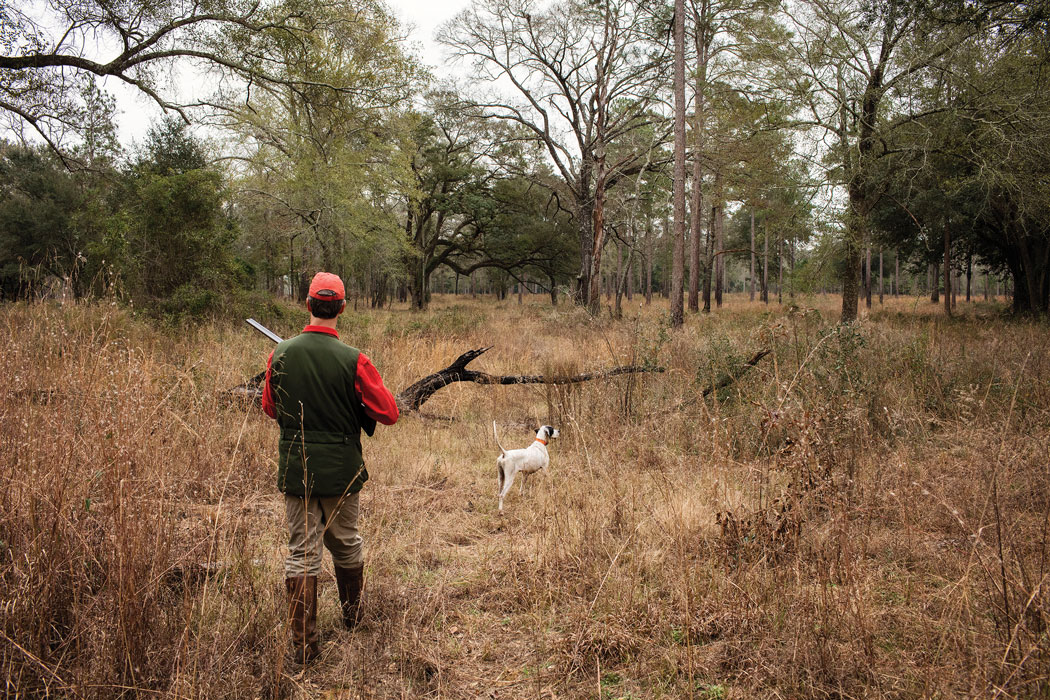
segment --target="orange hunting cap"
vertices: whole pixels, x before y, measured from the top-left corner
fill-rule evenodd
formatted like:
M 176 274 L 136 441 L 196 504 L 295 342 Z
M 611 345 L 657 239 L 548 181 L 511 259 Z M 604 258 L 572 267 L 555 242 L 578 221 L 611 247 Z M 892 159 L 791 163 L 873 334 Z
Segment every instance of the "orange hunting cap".
M 316 299 L 324 301 L 331 300 L 343 300 L 345 297 L 345 290 L 343 282 L 337 275 L 326 272 L 318 272 L 314 277 L 309 288 L 309 296 Z

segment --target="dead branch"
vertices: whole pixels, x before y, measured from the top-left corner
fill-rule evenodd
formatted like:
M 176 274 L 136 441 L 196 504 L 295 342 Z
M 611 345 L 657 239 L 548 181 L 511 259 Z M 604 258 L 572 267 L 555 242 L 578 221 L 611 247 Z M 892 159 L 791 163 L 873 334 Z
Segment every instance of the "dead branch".
M 545 384 L 564 385 L 627 374 L 657 372 L 665 372 L 664 368 L 638 365 L 620 366 L 569 376 L 521 375 L 495 375 L 467 369 L 467 365 L 493 346 L 466 351 L 445 368 L 420 379 L 396 395 L 395 399 L 400 411 L 417 411 L 431 396 L 442 388 L 454 382 L 470 382 L 486 385 Z M 246 382 L 224 393 L 231 399 L 259 403 L 262 395 L 262 382 L 265 377 L 264 371 Z M 448 419 L 437 416 L 424 416 L 429 418 Z
M 491 346 L 465 352 L 447 367 L 421 379 L 399 393 L 396 398 L 400 410 L 416 410 L 436 392 L 451 383 L 465 381 L 484 385 L 545 384 L 565 385 L 626 374 L 656 372 L 663 372 L 665 368 L 635 365 L 613 367 L 571 376 L 522 375 L 494 375 L 467 369 L 467 365 L 492 347 Z
M 751 369 L 762 359 L 772 351 L 769 349 L 764 349 L 754 354 L 746 363 L 730 373 L 721 377 L 718 381 L 703 390 L 700 396 L 705 397 L 734 383 Z

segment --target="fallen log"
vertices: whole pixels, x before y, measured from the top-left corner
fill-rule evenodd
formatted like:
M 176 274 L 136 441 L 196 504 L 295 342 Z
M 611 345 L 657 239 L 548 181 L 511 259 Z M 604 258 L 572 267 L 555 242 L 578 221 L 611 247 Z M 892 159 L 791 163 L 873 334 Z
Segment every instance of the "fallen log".
M 745 363 L 732 372 L 723 376 L 717 381 L 702 391 L 701 396 L 705 397 L 734 383 L 756 365 L 762 359 L 770 353 L 772 349 L 764 349 L 756 353 Z
M 397 394 L 395 399 L 400 411 L 417 411 L 435 393 L 447 385 L 457 382 L 470 382 L 486 385 L 545 384 L 564 385 L 627 374 L 665 371 L 663 367 L 636 365 L 620 366 L 574 375 L 560 376 L 530 375 L 495 375 L 468 369 L 467 365 L 493 347 L 489 346 L 464 352 L 446 368 L 422 378 Z M 257 403 L 261 401 L 262 383 L 266 372 L 262 372 L 246 382 L 225 392 L 228 398 Z
M 671 410 L 679 410 L 690 407 L 702 399 L 735 383 L 766 356 L 771 353 L 772 349 L 765 349 L 757 352 L 746 362 L 729 373 L 721 377 L 716 381 L 702 390 L 700 394 L 679 402 Z
M 447 367 L 437 372 L 424 377 L 397 394 L 396 401 L 401 410 L 415 411 L 435 393 L 442 388 L 454 382 L 471 382 L 484 385 L 545 384 L 564 385 L 627 374 L 657 372 L 665 372 L 663 367 L 637 365 L 619 366 L 581 374 L 564 376 L 526 375 L 494 375 L 467 369 L 467 365 L 493 346 L 466 351 Z

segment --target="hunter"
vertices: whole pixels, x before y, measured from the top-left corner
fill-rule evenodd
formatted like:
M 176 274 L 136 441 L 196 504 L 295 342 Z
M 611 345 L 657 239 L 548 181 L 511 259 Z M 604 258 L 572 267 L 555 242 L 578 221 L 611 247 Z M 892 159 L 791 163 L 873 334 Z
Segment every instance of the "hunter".
M 362 455 L 361 430 L 372 436 L 376 422 L 392 426 L 400 416 L 395 400 L 366 354 L 341 342 L 335 325 L 345 306 L 345 287 L 338 275 L 318 271 L 310 285 L 307 302 L 310 320 L 300 335 L 279 343 L 268 359 L 261 408 L 280 426 L 278 488 L 284 493 L 290 550 L 285 563 L 286 583 L 293 661 L 306 665 L 320 654 L 316 625 L 317 603 L 317 579 L 322 567 L 322 544 L 331 552 L 344 625 L 352 630 L 360 619 L 363 582 L 363 540 L 358 530 L 359 496 L 368 475 Z

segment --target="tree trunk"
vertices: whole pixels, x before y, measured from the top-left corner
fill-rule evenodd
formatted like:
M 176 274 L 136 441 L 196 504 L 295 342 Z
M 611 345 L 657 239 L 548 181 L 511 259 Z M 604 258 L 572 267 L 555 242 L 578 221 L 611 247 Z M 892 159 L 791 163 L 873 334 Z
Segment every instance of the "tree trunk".
M 944 244 L 944 296 L 945 312 L 947 316 L 951 316 L 952 312 L 952 299 L 953 293 L 951 277 L 951 238 L 950 229 L 946 221 L 944 228 L 944 234 L 943 238 Z
M 894 297 L 898 297 L 900 292 L 899 283 L 899 251 L 894 250 L 895 263 L 895 267 L 893 289 L 893 293 Z
M 647 217 L 646 230 L 646 257 L 645 274 L 646 278 L 645 283 L 645 303 L 647 307 L 652 304 L 653 292 L 653 265 L 654 247 L 652 225 L 651 218 Z
M 593 201 L 591 197 L 592 180 L 594 169 L 593 154 L 585 153 L 581 165 L 581 171 L 579 179 L 579 193 L 585 193 L 574 202 L 580 241 L 581 264 L 580 271 L 576 278 L 576 286 L 574 290 L 574 300 L 577 305 L 586 306 L 589 300 L 590 294 L 593 246 Z
M 756 269 L 755 238 L 755 222 L 754 209 L 752 208 L 750 215 L 750 295 L 749 300 L 754 303 L 755 297 L 755 273 Z
M 715 300 L 716 308 L 721 308 L 723 301 L 723 295 L 725 284 L 725 258 L 723 253 L 724 247 L 724 216 L 723 205 L 719 197 L 719 202 L 716 206 L 715 227 L 716 225 L 715 238 Z M 720 194 L 720 189 L 716 191 Z
M 590 296 L 587 303 L 588 310 L 593 314 L 597 315 L 601 308 L 600 296 L 601 264 L 603 250 L 605 242 L 604 217 L 605 191 L 606 186 L 605 157 L 605 146 L 599 133 L 595 159 L 595 176 L 593 222 L 593 238 L 591 254 L 590 291 Z M 599 124 L 603 123 L 603 102 L 599 97 L 598 104 L 599 113 L 597 120 Z
M 707 234 L 705 237 L 705 264 L 703 286 L 702 290 L 703 302 L 703 312 L 710 313 L 711 307 L 712 288 L 714 272 L 714 245 L 716 208 L 712 206 L 708 218 Z
M 769 304 L 768 285 L 768 268 L 769 246 L 769 237 L 768 226 L 764 225 L 763 237 L 764 239 L 763 265 L 762 274 L 762 284 L 761 299 L 763 303 Z
M 420 268 L 417 273 L 412 275 L 410 279 L 410 289 L 412 308 L 416 310 L 424 310 L 427 308 L 429 279 L 429 275 L 426 271 L 424 265 L 420 264 Z
M 633 300 L 635 281 L 635 267 L 633 255 L 629 254 L 627 264 L 627 274 L 626 276 L 627 284 L 625 292 L 626 298 L 629 302 Z M 636 240 L 632 233 L 632 240 L 636 242 Z
M 931 263 L 931 277 L 932 281 L 931 294 L 931 302 L 936 305 L 940 300 L 940 266 L 938 262 Z
M 694 38 L 697 60 L 694 88 L 694 142 L 692 160 L 692 186 L 690 230 L 690 265 L 688 307 L 691 312 L 697 312 L 699 308 L 700 262 L 700 235 L 703 212 L 702 195 L 702 159 L 704 152 L 705 107 L 704 102 L 704 87 L 706 80 L 707 55 L 706 34 L 702 29 L 703 23 L 699 14 L 694 11 Z
M 872 306 L 872 267 L 871 263 L 872 257 L 870 244 L 866 246 L 865 255 L 865 261 L 863 278 L 866 308 L 870 310 Z
M 973 254 L 971 250 L 967 252 L 966 275 L 966 295 L 965 299 L 967 303 L 971 302 L 972 271 Z
M 846 147 L 842 151 L 845 156 L 844 167 L 849 174 L 847 192 L 851 213 L 847 224 L 842 306 L 842 323 L 856 320 L 858 313 L 858 279 L 860 275 L 862 258 L 860 246 L 867 244 L 870 239 L 868 216 L 875 202 L 869 191 L 869 162 L 876 148 L 876 136 L 875 131 L 882 91 L 884 62 L 888 54 L 882 54 L 876 68 L 870 73 L 860 103 L 860 117 L 856 124 L 856 159 L 851 158 L 854 148 Z M 848 100 L 842 99 L 840 113 L 840 134 L 843 141 L 851 130 L 848 126 L 849 116 L 846 111 Z M 840 94 L 844 97 L 845 89 L 843 78 L 840 72 L 838 76 Z
M 883 282 L 884 278 L 883 261 L 883 251 L 880 247 L 879 254 L 879 274 L 878 293 L 880 306 L 884 303 L 884 299 Z
M 777 282 L 778 288 L 778 303 L 783 304 L 783 238 L 779 236 L 777 246 L 778 268 L 778 278 Z
M 624 284 L 623 269 L 622 250 L 618 241 L 614 247 L 616 258 L 616 268 L 615 277 L 613 281 L 614 304 L 613 313 L 613 317 L 617 319 L 622 318 L 622 300 Z
M 674 243 L 672 269 L 671 314 L 671 327 L 676 328 L 681 327 L 684 321 L 683 296 L 685 217 L 685 72 L 684 68 L 685 48 L 685 0 L 675 0 L 674 15 L 674 156 L 673 191 L 674 227 Z
M 842 287 L 842 307 L 841 322 L 846 323 L 856 320 L 858 311 L 860 273 L 862 262 L 862 257 L 857 242 L 861 238 L 847 234 Z

